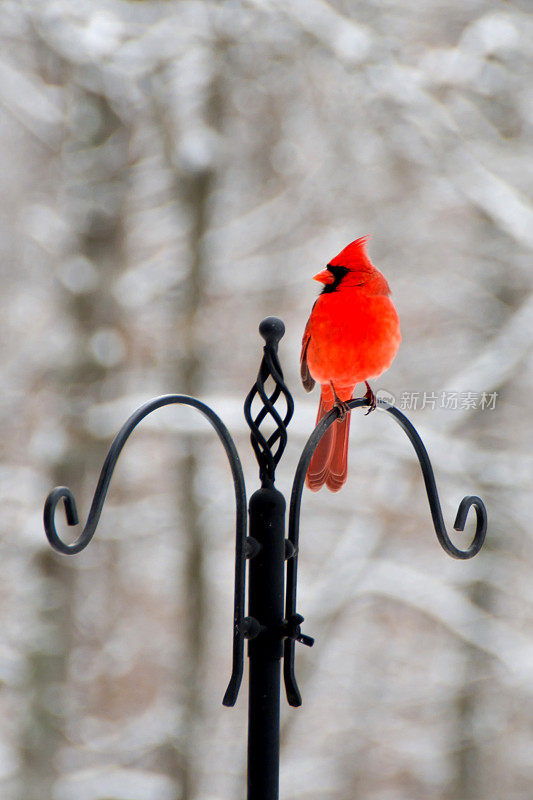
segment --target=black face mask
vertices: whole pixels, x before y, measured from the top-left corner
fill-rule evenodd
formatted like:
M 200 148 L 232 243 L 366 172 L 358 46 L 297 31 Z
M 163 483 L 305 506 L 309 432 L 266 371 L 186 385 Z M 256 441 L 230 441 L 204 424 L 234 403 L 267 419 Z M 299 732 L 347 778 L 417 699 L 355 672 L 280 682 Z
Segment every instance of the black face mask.
M 322 290 L 321 294 L 335 292 L 338 288 L 345 275 L 349 272 L 348 268 L 341 266 L 333 266 L 329 264 L 327 266 L 328 271 L 331 272 L 334 277 L 334 282 L 327 284 L 325 284 Z

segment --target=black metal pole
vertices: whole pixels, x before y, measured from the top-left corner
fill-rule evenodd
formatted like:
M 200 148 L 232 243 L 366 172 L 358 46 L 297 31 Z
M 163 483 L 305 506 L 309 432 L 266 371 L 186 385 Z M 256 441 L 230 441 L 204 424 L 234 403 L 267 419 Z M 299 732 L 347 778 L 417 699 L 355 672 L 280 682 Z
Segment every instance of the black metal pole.
M 249 669 L 249 707 L 247 800 L 278 800 L 279 795 L 280 703 L 280 681 L 283 640 L 285 533 L 285 499 L 279 491 L 272 487 L 258 489 L 250 499 L 249 514 L 251 537 L 257 542 L 258 548 L 250 563 L 249 580 L 249 614 L 259 625 L 258 634 L 248 642 Z

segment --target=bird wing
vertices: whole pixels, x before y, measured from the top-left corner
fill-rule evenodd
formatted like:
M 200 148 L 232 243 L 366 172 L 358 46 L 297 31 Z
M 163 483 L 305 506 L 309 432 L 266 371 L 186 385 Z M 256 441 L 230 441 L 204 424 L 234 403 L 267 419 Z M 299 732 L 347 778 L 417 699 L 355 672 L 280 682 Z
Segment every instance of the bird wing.
M 300 365 L 300 373 L 302 382 L 304 387 L 307 392 L 311 392 L 315 385 L 315 381 L 310 374 L 307 362 L 307 351 L 311 338 L 310 326 L 311 318 L 309 318 L 303 335 L 301 356 Z

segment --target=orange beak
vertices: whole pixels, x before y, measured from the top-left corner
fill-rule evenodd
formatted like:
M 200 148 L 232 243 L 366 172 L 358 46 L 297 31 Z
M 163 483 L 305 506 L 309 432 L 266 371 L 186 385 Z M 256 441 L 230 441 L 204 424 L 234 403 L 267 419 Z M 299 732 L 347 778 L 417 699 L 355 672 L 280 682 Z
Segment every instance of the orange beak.
M 335 278 L 333 274 L 327 269 L 324 269 L 313 277 L 313 279 L 324 284 L 330 284 L 334 282 Z

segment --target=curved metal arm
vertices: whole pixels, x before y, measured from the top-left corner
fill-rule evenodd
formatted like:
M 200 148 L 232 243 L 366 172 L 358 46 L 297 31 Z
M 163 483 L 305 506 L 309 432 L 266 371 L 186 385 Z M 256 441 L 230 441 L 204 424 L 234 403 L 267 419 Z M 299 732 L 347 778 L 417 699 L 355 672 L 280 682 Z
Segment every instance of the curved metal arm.
M 476 530 L 470 546 L 464 550 L 459 548 L 450 540 L 444 523 L 433 470 L 427 451 L 417 431 L 408 419 L 397 409 L 384 401 L 378 401 L 377 408 L 390 413 L 408 436 L 416 452 L 422 471 L 434 526 L 438 540 L 444 550 L 451 556 L 458 559 L 469 559 L 476 555 L 484 543 L 487 526 L 487 511 L 481 498 L 472 495 L 464 497 L 459 506 L 454 525 L 456 531 L 463 531 L 469 510 L 474 505 L 476 512 Z M 307 470 L 313 454 L 324 433 L 337 418 L 340 412 L 334 408 L 317 426 L 309 438 L 301 455 L 296 471 L 291 495 L 288 537 L 294 548 L 295 554 L 287 563 L 286 617 L 289 618 L 296 613 L 297 573 L 297 563 L 301 499 Z M 294 640 L 286 639 L 284 647 L 284 678 L 289 705 L 298 706 L 302 703 L 294 672 Z M 348 402 L 351 409 L 369 405 L 368 399 L 355 399 Z
M 418 433 L 406 416 L 393 406 L 378 403 L 378 408 L 389 412 L 408 436 L 416 452 L 421 467 L 435 531 L 442 548 L 451 556 L 457 559 L 465 560 L 474 557 L 482 547 L 485 539 L 487 527 L 487 515 L 486 508 L 481 498 L 473 495 L 467 496 L 462 499 L 458 509 L 454 524 L 454 531 L 463 532 L 469 509 L 474 505 L 476 512 L 476 530 L 470 546 L 464 550 L 457 547 L 449 538 L 443 519 L 441 507 L 432 466 L 426 449 Z
M 60 538 L 55 525 L 55 511 L 59 501 L 63 498 L 67 524 L 74 525 L 79 522 L 74 496 L 68 487 L 57 487 L 50 492 L 46 500 L 44 510 L 44 525 L 48 541 L 60 553 L 71 555 L 81 551 L 89 544 L 96 530 L 114 469 L 120 454 L 129 436 L 140 422 L 153 411 L 163 406 L 174 404 L 188 405 L 200 411 L 207 419 L 215 430 L 225 449 L 231 469 L 234 483 L 236 506 L 236 540 L 235 561 L 236 585 L 240 590 L 235 592 L 234 608 L 233 666 L 231 678 L 224 699 L 225 705 L 234 705 L 242 678 L 244 643 L 240 632 L 244 617 L 245 594 L 246 544 L 247 517 L 245 484 L 241 463 L 233 440 L 224 424 L 213 410 L 201 401 L 185 395 L 169 394 L 151 400 L 141 406 L 133 413 L 120 430 L 113 441 L 101 471 L 86 524 L 79 537 L 71 544 L 67 544 Z

